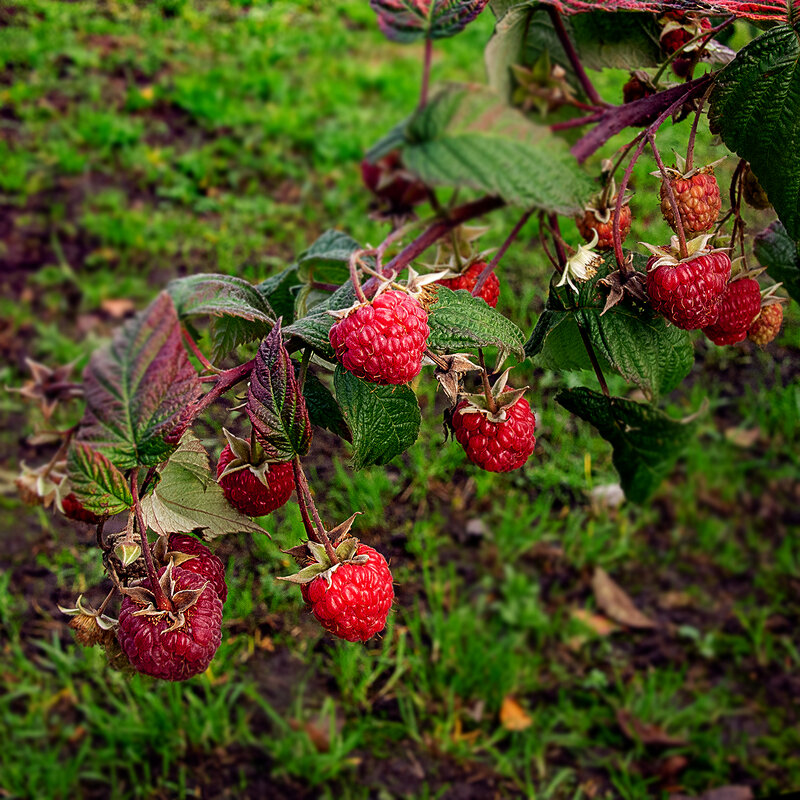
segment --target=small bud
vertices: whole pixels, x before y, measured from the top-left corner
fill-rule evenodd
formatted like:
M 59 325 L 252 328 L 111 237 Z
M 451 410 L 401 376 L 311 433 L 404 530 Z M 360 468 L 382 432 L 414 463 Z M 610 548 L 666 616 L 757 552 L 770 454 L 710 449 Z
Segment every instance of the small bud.
M 139 544 L 128 542 L 123 542 L 114 547 L 114 553 L 124 567 L 127 567 L 139 558 L 142 552 L 141 547 Z

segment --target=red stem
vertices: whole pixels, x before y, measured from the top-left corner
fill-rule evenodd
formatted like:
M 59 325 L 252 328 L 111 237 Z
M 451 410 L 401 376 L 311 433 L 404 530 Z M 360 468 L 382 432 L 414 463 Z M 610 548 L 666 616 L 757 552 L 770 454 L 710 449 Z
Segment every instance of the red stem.
M 213 371 L 217 371 L 213 365 L 200 350 L 198 346 L 186 328 L 182 327 L 181 329 L 185 341 L 191 351 L 204 367 L 208 370 Z
M 489 277 L 495 270 L 499 262 L 518 235 L 525 224 L 533 213 L 533 208 L 524 213 L 498 251 L 492 260 L 482 271 L 472 291 L 472 296 L 478 296 L 485 283 Z
M 309 538 L 320 543 L 324 546 L 329 559 L 332 564 L 339 563 L 338 559 L 316 508 L 299 456 L 295 456 L 292 463 L 294 472 L 298 501 Z M 314 525 L 309 518 L 309 507 L 313 517 Z
M 665 166 L 655 142 L 655 134 L 648 129 L 645 133 L 654 155 L 655 160 L 661 173 L 663 182 L 674 217 L 679 241 L 680 255 L 682 259 L 687 258 L 688 253 L 685 234 L 678 204 Z
M 134 511 L 141 538 L 141 545 L 148 577 L 158 608 L 165 611 L 174 612 L 175 608 L 171 600 L 164 592 L 159 582 L 148 540 L 146 526 L 144 522 L 141 506 L 138 487 L 138 469 L 134 468 L 131 473 L 130 484 Z
M 585 70 L 578 54 L 567 32 L 560 14 L 557 9 L 552 6 L 548 6 L 548 12 L 559 40 L 589 100 L 597 106 L 606 105 L 595 89 Z
M 418 108 L 420 110 L 427 105 L 429 88 L 432 57 L 432 48 L 433 44 L 432 40 L 429 36 L 425 41 L 423 61 L 423 67 L 420 97 Z

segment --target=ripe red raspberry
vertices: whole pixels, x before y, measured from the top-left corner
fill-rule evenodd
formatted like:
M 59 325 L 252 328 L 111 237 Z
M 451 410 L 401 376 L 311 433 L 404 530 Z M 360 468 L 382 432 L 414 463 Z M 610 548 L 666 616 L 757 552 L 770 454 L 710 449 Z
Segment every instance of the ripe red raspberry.
M 70 519 L 83 522 L 87 524 L 94 525 L 98 524 L 103 519 L 89 510 L 85 509 L 74 493 L 70 493 L 61 498 L 61 509 L 63 514 Z
M 703 328 L 704 334 L 717 345 L 731 345 L 743 341 L 746 337 L 749 328 L 760 311 L 761 298 L 760 287 L 757 281 L 751 278 L 740 278 L 729 283 L 722 297 L 718 319 L 710 326 Z
M 783 320 L 783 307 L 779 304 L 774 304 L 762 308 L 760 314 L 755 320 L 750 327 L 747 334 L 751 341 L 762 347 L 771 342 L 775 339 L 780 331 Z
M 383 555 L 371 547 L 360 543 L 355 555 L 366 557 L 365 563 L 341 563 L 326 575 L 319 575 L 309 583 L 301 586 L 302 595 L 315 617 L 324 628 L 336 636 L 349 641 L 365 641 L 384 629 L 394 597 L 391 572 Z
M 675 197 L 684 231 L 687 236 L 708 231 L 716 221 L 721 209 L 721 199 L 719 187 L 713 172 L 713 168 L 706 168 L 687 178 L 681 176 L 671 177 L 670 181 Z M 664 218 L 673 230 L 677 230 L 675 216 L 667 193 L 666 184 L 662 181 L 660 193 L 661 201 L 661 210 Z
M 345 369 L 358 377 L 377 384 L 406 384 L 419 374 L 429 332 L 427 312 L 418 301 L 405 292 L 397 290 L 388 290 L 369 303 L 358 306 L 330 328 L 329 338 L 337 357 Z
M 576 223 L 580 233 L 587 242 L 592 241 L 595 230 L 599 236 L 596 246 L 597 251 L 607 251 L 613 249 L 613 207 L 603 212 L 588 208 L 582 217 L 576 219 Z M 630 232 L 632 217 L 630 206 L 626 203 L 622 205 L 620 212 L 620 232 L 623 243 Z
M 730 276 L 732 262 L 725 252 L 701 253 L 683 261 L 673 262 L 655 255 L 648 262 L 647 291 L 654 309 L 678 327 L 687 330 L 701 329 L 712 324 L 718 319 L 721 300 Z
M 264 474 L 267 482 L 266 486 L 261 482 L 252 469 L 248 468 L 220 477 L 226 468 L 236 457 L 228 443 L 222 451 L 217 466 L 218 481 L 229 503 L 241 513 L 251 517 L 256 517 L 268 514 L 285 504 L 291 495 L 295 485 L 293 468 L 291 462 L 282 462 L 270 464 Z
M 128 596 L 123 599 L 116 636 L 122 649 L 136 671 L 164 680 L 182 681 L 202 672 L 208 667 L 221 641 L 222 603 L 210 583 L 198 575 L 175 566 L 172 570 L 172 597 L 183 591 L 199 592 L 197 600 L 176 616 L 165 612 L 137 614 L 147 609 L 146 605 Z M 139 585 L 148 590 L 150 581 L 145 580 Z M 162 570 L 158 575 L 163 576 L 166 570 Z
M 209 581 L 223 604 L 227 598 L 228 591 L 225 579 L 225 567 L 220 558 L 213 554 L 209 548 L 193 536 L 177 533 L 170 533 L 167 548 L 170 553 L 186 554 L 193 557 L 179 562 L 180 568 L 198 575 L 202 578 Z
M 470 266 L 466 271 L 456 277 L 441 279 L 436 283 L 454 291 L 463 289 L 471 292 L 475 286 L 482 271 L 487 266 L 485 262 L 479 261 Z M 499 279 L 493 271 L 488 277 L 478 295 L 482 298 L 492 307 L 496 307 L 499 297 Z
M 665 16 L 670 20 L 661 35 L 660 40 L 662 48 L 667 55 L 671 55 L 691 39 L 705 31 L 709 31 L 712 26 L 710 20 L 706 18 L 689 18 L 682 12 L 669 12 Z
M 533 452 L 535 445 L 535 419 L 528 402 L 523 398 L 519 398 L 514 405 L 504 409 L 506 417 L 504 421 L 493 421 L 487 414 L 477 410 L 468 411 L 470 404 L 466 399 L 457 405 L 452 417 L 452 424 L 455 437 L 464 449 L 470 461 L 485 470 L 493 472 L 507 472 L 522 467 Z
M 371 163 L 365 159 L 361 163 L 361 171 L 364 184 L 375 196 L 389 205 L 391 210 L 399 212 L 407 211 L 427 199 L 427 191 L 424 184 L 403 170 L 402 160 L 398 151 L 393 151 L 376 162 Z

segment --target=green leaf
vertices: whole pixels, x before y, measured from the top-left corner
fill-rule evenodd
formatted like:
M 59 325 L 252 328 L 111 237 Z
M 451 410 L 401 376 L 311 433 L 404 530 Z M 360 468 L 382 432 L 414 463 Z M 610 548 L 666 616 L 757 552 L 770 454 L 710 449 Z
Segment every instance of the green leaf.
M 405 132 L 410 118 L 406 118 L 398 123 L 369 149 L 365 155 L 366 160 L 370 163 L 375 163 L 382 158 L 395 150 L 402 149 L 405 143 Z
M 251 376 L 246 410 L 257 435 L 258 439 L 268 458 L 278 461 L 288 461 L 296 455 L 306 455 L 310 446 L 312 434 L 304 398 L 300 390 L 291 360 L 283 343 L 281 330 L 279 322 L 260 344 Z
M 336 230 L 328 230 L 305 252 L 298 258 L 298 276 L 303 284 L 295 298 L 295 318 L 299 319 L 307 315 L 313 308 L 329 299 L 331 295 L 330 291 L 318 289 L 310 284 L 330 284 L 338 287 L 349 279 L 349 260 L 352 253 L 360 248 L 359 244 L 348 235 Z
M 85 509 L 99 515 L 111 515 L 119 513 L 132 506 L 132 496 L 126 479 L 109 459 L 83 442 L 74 442 L 69 449 L 67 460 L 67 476 L 71 488 Z
M 352 435 L 344 419 L 342 411 L 332 393 L 313 372 L 308 371 L 304 382 L 303 391 L 310 420 L 312 424 L 326 429 L 347 441 L 352 442 Z
M 475 349 L 479 347 L 494 346 L 519 356 L 523 355 L 524 334 L 515 324 L 487 304 L 485 300 L 473 296 L 466 290 L 453 291 L 443 286 L 435 286 L 436 300 L 430 308 L 428 322 L 430 329 L 428 344 L 433 350 L 449 353 L 460 352 L 465 349 Z
M 170 295 L 163 291 L 149 306 L 124 325 L 110 344 L 94 352 L 84 372 L 86 407 L 77 437 L 105 455 L 120 469 L 159 464 L 174 450 L 175 443 L 169 439 L 181 413 L 200 393 L 201 386 L 184 348 L 177 314 Z
M 167 289 L 173 300 L 179 317 L 183 319 L 190 317 L 204 315 L 211 317 L 211 335 L 213 346 L 212 359 L 218 360 L 241 344 L 262 338 L 270 331 L 275 319 L 275 315 L 264 295 L 254 286 L 241 278 L 219 274 L 199 274 L 174 280 L 168 284 Z
M 800 153 L 796 144 L 800 141 L 800 39 L 796 30 L 786 25 L 779 25 L 766 32 L 743 48 L 732 62 L 718 74 L 710 100 L 709 120 L 712 132 L 721 134 L 723 140 L 729 148 L 748 161 L 792 239 L 800 241 Z
M 620 476 L 621 485 L 628 499 L 636 503 L 644 503 L 655 491 L 663 479 L 670 471 L 680 453 L 695 432 L 695 427 L 687 422 L 677 421 L 651 406 L 616 397 L 608 397 L 581 387 L 570 390 L 561 390 L 555 400 L 572 413 L 591 423 L 613 447 L 613 463 Z
M 760 264 L 767 268 L 769 276 L 777 282 L 783 283 L 783 287 L 791 298 L 800 304 L 800 246 L 789 237 L 784 226 L 780 221 L 776 221 L 754 238 L 754 252 Z
M 624 13 L 610 14 L 602 10 L 563 18 L 567 31 L 585 67 L 598 70 L 609 68 L 630 70 L 656 66 L 661 60 L 657 22 L 650 14 Z M 494 33 L 486 48 L 485 57 L 490 86 L 503 97 L 510 98 L 514 84 L 511 68 L 514 64 L 531 68 L 547 52 L 551 63 L 559 64 L 566 72 L 572 84 L 579 88 L 572 64 L 555 32 L 551 19 L 538 2 L 525 2 L 511 5 L 498 19 Z
M 581 328 L 589 338 L 602 368 L 610 367 L 629 381 L 639 386 L 649 399 L 653 399 L 674 389 L 689 373 L 695 357 L 688 333 L 668 324 L 649 307 L 642 307 L 626 299 L 603 314 L 606 292 L 598 286 L 598 281 L 613 271 L 615 264 L 613 255 L 609 254 L 595 277 L 581 285 L 577 296 L 569 287 L 556 287 L 551 284 L 547 305 L 525 347 L 526 355 L 538 358 L 543 367 L 561 371 L 590 369 L 591 365 L 581 333 Z M 643 267 L 644 257 L 635 255 L 633 263 Z
M 372 465 L 383 465 L 410 447 L 417 439 L 421 422 L 421 415 L 415 393 L 407 386 L 381 386 L 364 381 L 337 366 L 334 379 L 336 396 L 348 425 L 353 435 L 353 468 L 358 469 Z
M 262 295 L 272 308 L 276 318 L 281 317 L 285 326 L 294 320 L 295 293 L 302 283 L 298 275 L 298 265 L 292 265 L 279 273 L 267 279 L 256 286 L 257 291 Z
M 201 531 L 204 538 L 209 539 L 225 534 L 241 532 L 265 533 L 261 527 L 231 507 L 225 498 L 221 488 L 211 474 L 207 452 L 200 441 L 191 433 L 186 433 L 182 439 L 179 448 L 159 470 L 160 480 L 153 492 L 141 500 L 145 524 L 158 533 Z
M 377 14 L 380 29 L 389 40 L 402 43 L 412 43 L 426 38 L 437 39 L 450 37 L 462 31 L 466 25 L 477 17 L 487 4 L 488 0 L 370 0 L 370 6 Z
M 473 86 L 453 85 L 442 90 L 410 121 L 406 132 L 407 142 L 403 150 L 403 162 L 408 169 L 429 184 L 472 188 L 500 196 L 509 203 L 569 215 L 576 214 L 587 202 L 593 190 L 592 183 L 569 153 L 565 142 L 551 133 L 547 127 L 533 123 L 519 111 L 509 107 L 499 95 L 489 90 Z
M 326 300 L 316 306 L 304 317 L 295 321 L 292 325 L 283 329 L 284 334 L 288 336 L 296 336 L 312 347 L 315 353 L 329 361 L 335 360 L 335 355 L 329 339 L 329 331 L 335 321 L 334 317 L 327 313 L 328 310 L 339 310 L 347 308 L 355 304 L 356 299 L 352 284 L 348 281 Z

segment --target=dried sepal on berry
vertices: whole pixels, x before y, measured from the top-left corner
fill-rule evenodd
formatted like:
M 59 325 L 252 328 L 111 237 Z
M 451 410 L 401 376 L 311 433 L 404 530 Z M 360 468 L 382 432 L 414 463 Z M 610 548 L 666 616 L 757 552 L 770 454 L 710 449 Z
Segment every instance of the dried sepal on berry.
M 169 619 L 171 623 L 164 632 L 168 633 L 182 628 L 186 623 L 186 614 L 198 601 L 200 597 L 210 583 L 206 580 L 200 588 L 183 589 L 178 590 L 173 574 L 174 564 L 170 562 L 159 577 L 159 584 L 165 595 L 171 601 L 172 609 L 163 609 L 158 606 L 154 592 L 146 586 L 135 586 L 122 589 L 122 593 L 142 608 L 132 613 L 134 617 L 147 617 L 160 620 L 165 618 Z
M 646 276 L 633 268 L 633 257 L 630 252 L 625 259 L 625 270 L 617 270 L 598 281 L 598 285 L 609 290 L 601 316 L 621 302 L 626 297 L 635 302 L 647 304 L 648 300 L 646 288 Z
M 456 404 L 461 393 L 463 376 L 469 372 L 482 370 L 480 366 L 472 362 L 466 354 L 441 355 L 439 359 L 441 363 L 436 365 L 434 375 L 445 394 L 453 405 Z
M 490 391 L 491 399 L 484 393 L 462 394 L 459 400 L 466 401 L 466 405 L 462 408 L 461 413 L 466 414 L 482 414 L 491 421 L 497 423 L 504 422 L 507 418 L 507 413 L 528 390 L 528 386 L 517 389 L 507 388 L 508 379 L 512 368 L 507 368 L 495 382 Z
M 575 253 L 569 257 L 565 266 L 560 280 L 555 286 L 560 287 L 568 284 L 576 294 L 579 290 L 577 284 L 584 283 L 595 276 L 599 268 L 603 263 L 603 257 L 594 251 L 599 239 L 599 233 L 595 230 L 590 242 L 584 245 L 580 245 Z
M 117 624 L 117 620 L 95 609 L 79 595 L 74 608 L 66 608 L 60 605 L 58 607 L 61 612 L 72 617 L 68 625 L 74 630 L 76 640 L 83 646 L 89 647 L 99 644 L 106 646 L 115 640 L 114 630 Z

